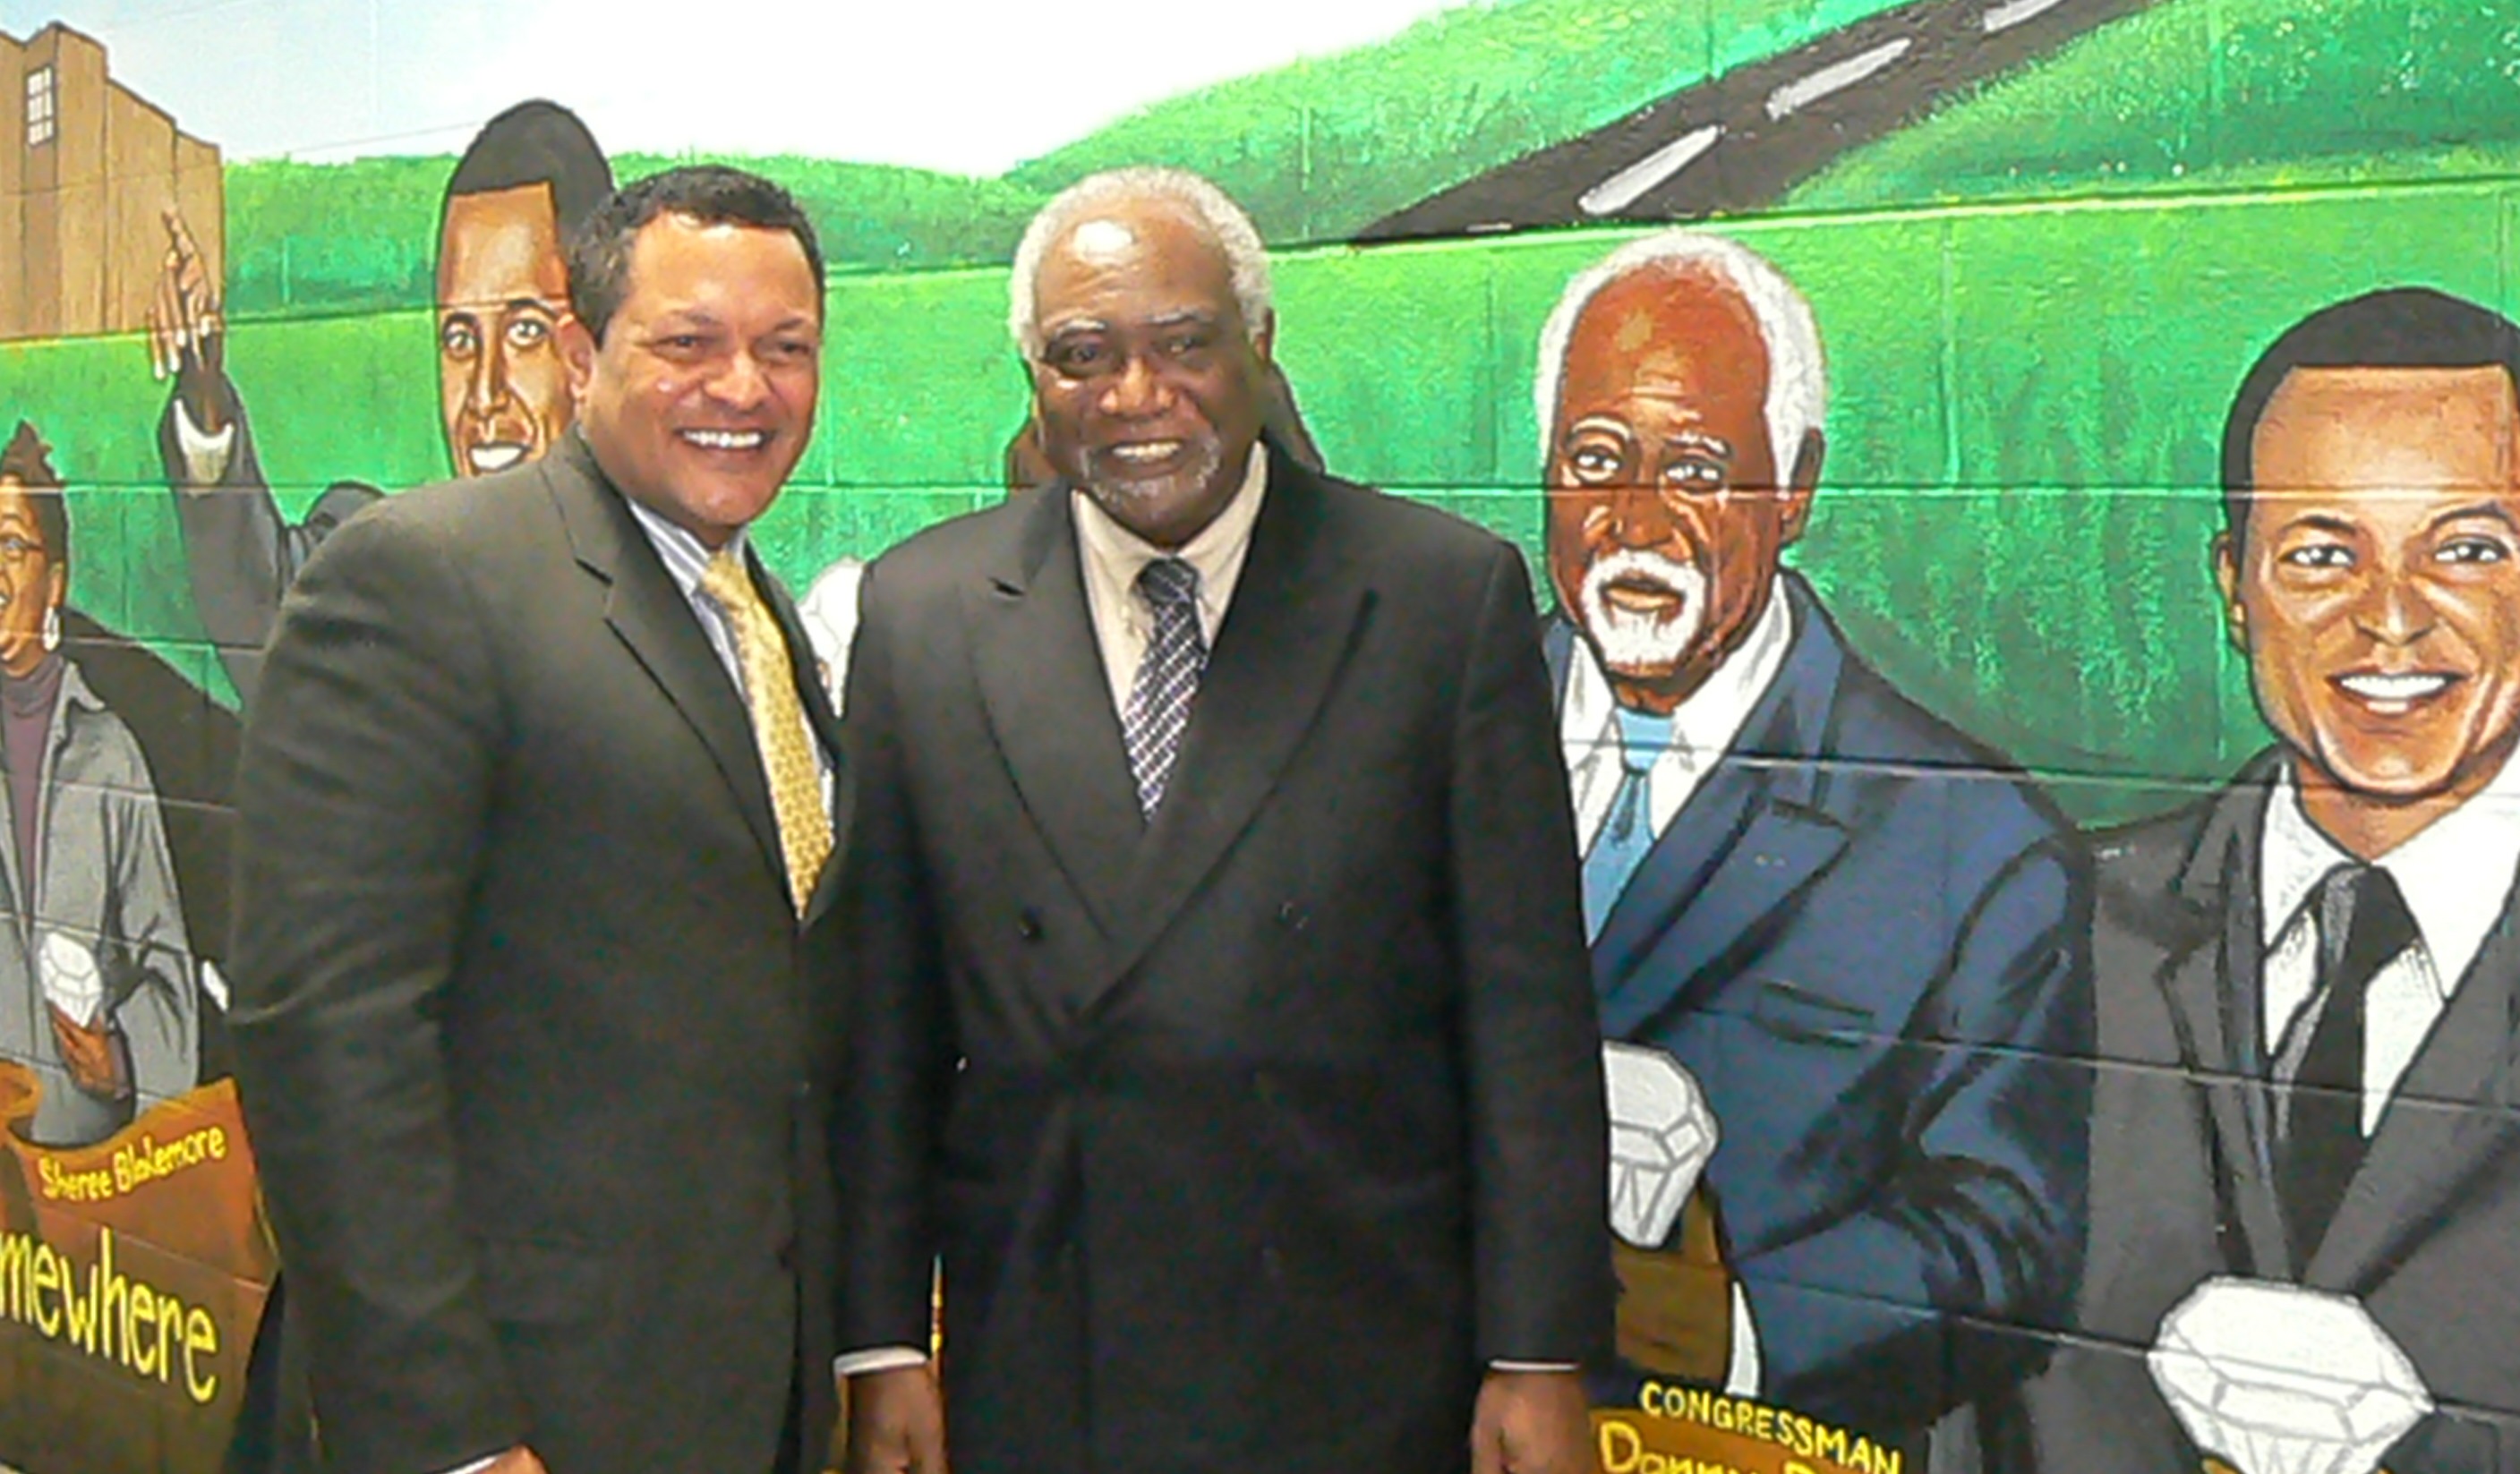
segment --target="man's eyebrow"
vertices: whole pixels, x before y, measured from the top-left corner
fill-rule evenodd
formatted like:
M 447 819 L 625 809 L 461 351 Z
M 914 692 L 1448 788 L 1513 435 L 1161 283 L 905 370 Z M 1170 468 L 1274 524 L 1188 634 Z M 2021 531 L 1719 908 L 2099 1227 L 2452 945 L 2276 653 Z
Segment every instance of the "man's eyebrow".
M 1722 437 L 1696 430 L 1682 430 L 1665 437 L 1665 445 L 1701 449 L 1708 451 L 1719 459 L 1729 462 L 1734 458 L 1735 450 L 1730 442 Z
M 2430 519 L 2426 525 L 2426 531 L 2436 531 L 2448 523 L 2474 517 L 2481 517 L 2495 521 L 2511 530 L 2520 531 L 2520 520 L 2498 502 L 2488 501 L 2447 510 Z
M 1596 429 L 1610 433 L 1626 441 L 1633 442 L 1636 438 L 1634 431 L 1626 423 L 1608 415 L 1597 414 L 1580 417 L 1569 424 L 1564 431 L 1569 434 Z
M 2314 513 L 2300 515 L 2286 520 L 2276 529 L 2280 534 L 2302 529 L 2324 531 L 2345 537 L 2354 536 L 2362 530 L 2355 522 L 2333 514 Z
M 1220 314 L 1206 309 L 1185 308 L 1157 315 L 1148 320 L 1148 326 L 1158 329 L 1186 325 L 1211 325 L 1220 320 Z
M 504 306 L 509 312 L 530 310 L 549 315 L 556 314 L 560 309 L 546 299 L 536 296 L 516 296 L 508 299 Z

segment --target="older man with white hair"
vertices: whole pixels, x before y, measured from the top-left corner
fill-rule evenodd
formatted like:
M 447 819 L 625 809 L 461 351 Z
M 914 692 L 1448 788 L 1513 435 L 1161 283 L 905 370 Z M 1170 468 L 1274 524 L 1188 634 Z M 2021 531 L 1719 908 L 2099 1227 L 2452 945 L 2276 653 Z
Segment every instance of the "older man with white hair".
M 1031 378 L 1042 451 L 1059 479 L 906 542 L 866 571 L 847 690 L 857 798 L 844 904 L 854 956 L 845 1294 L 853 1470 L 942 1474 L 948 1439 L 956 1474 L 1580 1474 L 1593 1466 L 1579 1362 L 1607 1357 L 1610 1314 L 1603 1097 L 1574 853 L 1528 576 L 1510 545 L 1439 512 L 1320 474 L 1260 436 L 1274 327 L 1267 259 L 1247 218 L 1209 184 L 1171 170 L 1135 170 L 1086 180 L 1046 206 L 1015 256 L 1011 326 Z M 943 1261 L 943 1387 L 923 1367 L 931 1264 Z
M 1536 385 L 1549 493 L 1547 558 L 1559 607 L 1546 634 L 1572 789 L 1597 994 L 1610 1050 L 1620 1355 L 1630 1376 L 1694 1379 L 1912 1445 L 1954 1406 L 1990 1400 L 2023 1374 L 2009 1338 L 1966 1328 L 2053 1325 L 2071 1299 L 2081 1254 L 2086 1056 L 2091 1035 L 2085 868 L 2069 829 L 2022 775 L 1903 696 L 1850 649 L 1808 583 L 1780 560 L 1808 524 L 1822 461 L 1825 372 L 1813 313 L 1795 287 L 1756 252 L 1714 235 L 1676 231 L 1635 242 L 1574 280 L 1545 329 Z M 1701 1119 L 1666 1119 L 1678 1100 Z

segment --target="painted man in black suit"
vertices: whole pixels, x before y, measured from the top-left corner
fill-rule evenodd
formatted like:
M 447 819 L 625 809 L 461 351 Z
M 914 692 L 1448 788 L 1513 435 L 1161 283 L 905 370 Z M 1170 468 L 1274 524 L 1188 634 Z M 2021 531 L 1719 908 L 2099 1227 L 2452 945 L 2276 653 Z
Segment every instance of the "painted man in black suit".
M 1015 258 L 1012 324 L 1031 371 L 1044 449 L 1063 480 L 910 540 L 870 569 L 847 695 L 860 806 L 842 921 L 856 968 L 842 1344 L 850 1350 L 856 1469 L 941 1471 L 938 1386 L 921 1360 L 932 1262 L 942 1255 L 952 1464 L 959 1474 L 1168 1474 L 1187 1469 L 1564 1474 L 1591 1466 L 1578 1363 L 1605 1350 L 1609 1318 L 1602 1091 L 1566 806 L 1527 573 L 1512 548 L 1441 514 L 1316 473 L 1261 442 L 1261 385 L 1273 336 L 1266 257 L 1245 216 L 1205 182 L 1170 171 L 1130 171 L 1085 181 L 1044 209 Z
M 2511 900 L 2520 855 L 2520 329 L 2489 310 L 2425 289 L 2375 291 L 2317 312 L 2277 337 L 2241 383 L 2223 440 L 2227 522 L 2212 551 L 2230 642 L 2247 659 L 2260 712 L 2277 739 L 2225 787 L 2187 808 L 2100 836 L 2095 954 L 2101 1072 L 2094 1094 L 2089 1260 L 2074 1340 L 2031 1392 L 2043 1470 L 2194 1470 L 2202 1457 L 2249 1474 L 2279 1467 L 2452 1471 L 2520 1470 L 2520 1119 L 2511 1110 L 2520 1086 L 2520 918 Z M 2273 1382 L 2282 1417 L 2228 1394 L 2232 1383 Z M 2354 1430 L 2361 1444 L 2293 1447 Z
M 292 1339 L 303 1334 L 326 1467 L 357 1474 L 798 1473 L 830 1429 L 832 1206 L 824 1130 L 838 1027 L 827 869 L 837 738 L 791 604 L 750 555 L 744 531 L 778 494 L 812 431 L 823 316 L 822 266 L 810 225 L 777 186 L 734 170 L 693 167 L 644 179 L 602 206 L 571 247 L 573 316 L 561 325 L 580 423 L 548 459 L 390 499 L 342 526 L 309 561 L 287 602 L 249 722 L 242 767 L 235 1040 L 245 1105 L 289 1276 Z

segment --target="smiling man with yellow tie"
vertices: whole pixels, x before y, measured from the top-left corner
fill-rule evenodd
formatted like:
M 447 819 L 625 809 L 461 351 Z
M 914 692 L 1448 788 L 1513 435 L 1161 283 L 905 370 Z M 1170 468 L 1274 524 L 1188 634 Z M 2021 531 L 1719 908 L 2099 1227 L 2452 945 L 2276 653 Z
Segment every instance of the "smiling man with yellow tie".
M 311 1363 L 326 1467 L 365 1474 L 791 1473 L 815 1466 L 832 1418 L 830 1326 L 832 1194 L 822 1126 L 837 1034 L 825 874 L 835 846 L 836 732 L 792 603 L 749 554 L 744 530 L 778 495 L 811 435 L 821 344 L 823 268 L 810 224 L 777 186 L 732 169 L 688 167 L 631 185 L 599 209 L 570 246 L 572 316 L 562 327 L 579 426 L 538 464 L 392 498 L 342 527 L 299 576 L 271 648 L 243 754 L 235 1032 L 248 1113 Z

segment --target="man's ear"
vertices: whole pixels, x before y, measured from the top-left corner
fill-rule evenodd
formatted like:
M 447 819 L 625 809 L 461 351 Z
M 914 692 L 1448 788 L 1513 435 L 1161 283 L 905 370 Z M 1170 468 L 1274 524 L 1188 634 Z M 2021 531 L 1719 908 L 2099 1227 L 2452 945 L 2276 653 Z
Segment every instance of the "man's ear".
M 1815 426 L 1806 432 L 1796 452 L 1786 484 L 1779 490 L 1781 544 L 1789 545 L 1798 540 L 1806 528 L 1821 474 L 1825 447 L 1824 434 Z
M 1273 310 L 1263 315 L 1263 321 L 1250 333 L 1250 340 L 1256 357 L 1265 366 L 1272 361 L 1274 347 L 1275 314 Z
M 593 378 L 595 362 L 599 345 L 594 335 L 572 310 L 562 316 L 555 330 L 572 398 L 582 402 Z
M 2250 648 L 2245 607 L 2239 596 L 2240 572 L 2238 565 L 2239 550 L 2227 528 L 2215 535 L 2211 545 L 2211 558 L 2215 578 L 2222 602 L 2227 638 L 2234 648 L 2245 656 Z

